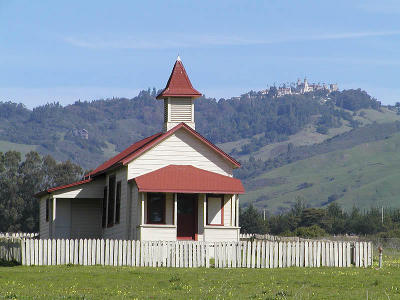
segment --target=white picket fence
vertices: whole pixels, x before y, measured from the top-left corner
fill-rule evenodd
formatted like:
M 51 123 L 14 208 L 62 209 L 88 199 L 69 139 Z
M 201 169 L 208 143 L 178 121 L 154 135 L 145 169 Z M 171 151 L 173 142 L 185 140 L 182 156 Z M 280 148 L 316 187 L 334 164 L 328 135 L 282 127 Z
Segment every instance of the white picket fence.
M 20 238 L 9 237 L 5 238 L 6 237 L 0 237 L 0 261 L 4 260 L 5 261 L 13 261 L 22 262 L 21 240 Z
M 336 267 L 366 267 L 372 265 L 373 251 L 372 242 L 305 241 L 289 242 L 255 241 L 251 242 L 220 242 L 214 243 L 182 241 L 173 242 L 163 241 L 142 241 L 91 239 L 70 240 L 58 239 L 22 239 L 13 243 L 12 252 L 1 250 L 5 246 L 0 243 L 0 259 L 9 260 L 13 259 L 24 265 L 62 265 L 66 264 L 87 265 L 174 267 L 208 267 L 213 266 L 217 268 L 270 268 L 295 267 L 319 267 L 323 266 Z

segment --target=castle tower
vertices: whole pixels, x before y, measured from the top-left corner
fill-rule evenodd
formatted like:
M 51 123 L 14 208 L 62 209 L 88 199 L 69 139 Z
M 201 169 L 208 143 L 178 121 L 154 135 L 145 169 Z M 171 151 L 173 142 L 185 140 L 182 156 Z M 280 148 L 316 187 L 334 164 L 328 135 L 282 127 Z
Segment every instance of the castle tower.
M 187 74 L 179 56 L 178 56 L 166 86 L 164 90 L 155 99 L 164 100 L 164 130 L 167 131 L 179 124 L 179 123 L 184 122 L 192 128 L 195 129 L 194 111 L 194 100 L 202 95 L 201 93 L 194 89 Z

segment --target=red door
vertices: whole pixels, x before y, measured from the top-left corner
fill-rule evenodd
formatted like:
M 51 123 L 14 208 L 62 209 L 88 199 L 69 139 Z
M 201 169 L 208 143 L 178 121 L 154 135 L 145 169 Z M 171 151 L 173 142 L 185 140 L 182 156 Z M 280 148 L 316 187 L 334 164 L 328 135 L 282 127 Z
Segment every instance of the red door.
M 177 201 L 177 238 L 181 240 L 195 240 L 196 227 L 197 223 L 196 221 L 197 211 L 197 194 L 178 194 Z

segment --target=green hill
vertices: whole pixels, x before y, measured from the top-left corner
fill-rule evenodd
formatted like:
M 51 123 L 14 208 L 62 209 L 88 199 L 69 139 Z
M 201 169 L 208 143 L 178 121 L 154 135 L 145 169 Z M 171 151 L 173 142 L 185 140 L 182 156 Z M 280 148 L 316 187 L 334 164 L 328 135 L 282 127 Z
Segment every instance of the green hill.
M 287 140 L 268 144 L 251 153 L 242 154 L 236 153 L 236 158 L 240 160 L 248 160 L 251 156 L 257 159 L 262 159 L 264 160 L 272 158 L 286 151 L 288 144 L 292 144 L 294 146 L 306 146 L 321 143 L 333 137 L 353 129 L 347 120 L 342 120 L 342 126 L 330 128 L 326 134 L 317 133 L 318 116 L 313 120 L 298 132 L 292 135 L 289 135 Z M 378 110 L 372 109 L 362 109 L 356 112 L 354 119 L 360 123 L 360 126 L 364 126 L 376 123 L 380 124 L 400 121 L 400 115 L 396 113 L 397 112 L 386 107 L 382 107 Z M 236 149 L 240 148 L 243 144 L 250 143 L 251 138 L 241 140 L 218 144 L 224 151 L 231 153 L 236 147 Z M 260 135 L 252 137 L 257 139 Z M 353 112 L 349 111 L 348 112 L 353 114 Z
M 286 211 L 296 200 L 296 196 L 304 198 L 308 204 L 314 207 L 320 207 L 334 201 L 349 209 L 353 206 L 366 208 L 380 206 L 400 207 L 400 133 L 395 133 L 381 140 L 363 143 L 345 150 L 339 150 L 318 155 L 274 169 L 255 178 L 250 182 L 250 187 L 246 195 L 242 196 L 242 203 L 253 202 L 258 208 L 266 208 L 272 212 Z M 250 188 L 252 182 L 254 187 Z M 255 187 L 254 183 L 259 183 Z
M 140 92 L 134 99 L 118 98 L 88 102 L 78 101 L 71 105 L 63 106 L 58 103 L 51 103 L 29 110 L 24 105 L 8 102 L 0 102 L 0 141 L 33 146 L 42 154 L 49 154 L 60 161 L 70 160 L 89 169 L 94 167 L 110 157 L 114 153 L 119 152 L 134 142 L 161 130 L 163 119 L 163 104 L 155 99 L 157 92 L 149 90 Z M 235 98 L 218 100 L 204 97 L 197 99 L 195 113 L 196 129 L 213 143 L 232 143 L 236 146 L 226 150 L 239 159 L 245 160 L 258 152 L 264 153 L 265 148 L 277 143 L 293 139 L 302 140 L 305 135 L 319 137 L 314 140 L 318 142 L 341 131 L 357 127 L 361 124 L 355 112 L 361 109 L 381 111 L 382 105 L 362 90 L 345 90 L 334 92 L 320 91 L 299 95 L 288 95 L 278 98 L 258 92 L 251 92 Z M 8 147 L 2 147 L 0 151 L 4 151 Z
M 343 202 L 346 208 L 356 204 L 366 208 L 372 204 L 397 206 L 397 186 L 392 184 L 397 178 L 395 168 L 397 161 L 389 163 L 391 155 L 396 156 L 396 138 L 400 132 L 400 116 L 398 107 L 385 107 L 365 92 L 359 89 L 331 92 L 319 91 L 298 95 L 287 95 L 279 98 L 253 91 L 234 98 L 219 100 L 203 97 L 196 100 L 196 130 L 242 163 L 242 168 L 235 171 L 235 175 L 244 181 L 248 193 L 242 197 L 244 203 L 254 202 L 257 207 L 279 212 L 291 206 L 297 196 L 304 196 L 311 206 L 321 206 L 333 201 Z M 87 169 L 93 168 L 136 141 L 161 130 L 163 119 L 163 104 L 155 99 L 157 91 L 148 89 L 132 99 L 118 98 L 85 102 L 78 101 L 71 105 L 63 106 L 57 103 L 48 104 L 29 110 L 24 105 L 8 102 L 0 102 L 0 151 L 17 150 L 24 154 L 31 150 L 37 150 L 41 155 L 49 154 L 59 161 L 70 160 Z M 393 153 L 386 155 L 385 143 L 392 143 Z

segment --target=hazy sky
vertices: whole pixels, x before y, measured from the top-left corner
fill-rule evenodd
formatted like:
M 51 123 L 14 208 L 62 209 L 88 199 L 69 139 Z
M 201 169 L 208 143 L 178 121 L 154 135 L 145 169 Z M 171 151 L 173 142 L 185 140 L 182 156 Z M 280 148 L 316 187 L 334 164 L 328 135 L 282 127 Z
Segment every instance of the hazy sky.
M 312 82 L 338 83 L 340 88 L 362 88 L 386 104 L 400 100 L 400 1 L 350 1 L 277 1 L 99 1 L 22 1 L 0 0 L 0 101 L 22 102 L 30 108 L 48 102 L 59 101 L 63 104 L 72 103 L 78 99 L 85 100 L 114 97 L 135 97 L 140 89 L 151 87 L 164 88 L 176 56 L 180 55 L 195 88 L 208 96 L 219 98 L 239 95 L 250 90 L 260 90 L 270 85 L 294 81 L 305 76 Z

